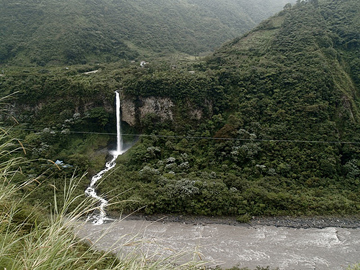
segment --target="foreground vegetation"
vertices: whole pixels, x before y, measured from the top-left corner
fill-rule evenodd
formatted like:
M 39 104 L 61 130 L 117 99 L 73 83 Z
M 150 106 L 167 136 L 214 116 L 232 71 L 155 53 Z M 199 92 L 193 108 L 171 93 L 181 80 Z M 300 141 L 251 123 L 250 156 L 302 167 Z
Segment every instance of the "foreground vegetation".
M 20 150 L 24 150 L 21 145 L 17 140 L 9 138 L 6 131 L 1 127 L 0 134 L 0 223 L 0 264 L 2 268 L 7 269 L 83 269 L 91 267 L 96 267 L 105 268 L 119 263 L 108 254 L 101 254 L 91 250 L 80 241 L 76 239 L 70 229 L 69 225 L 65 222 L 65 216 L 68 205 L 74 201 L 71 187 L 67 192 L 68 199 L 61 210 L 57 208 L 56 201 L 52 208 L 52 214 L 44 215 L 45 205 L 31 206 L 26 200 L 26 195 L 22 194 L 22 190 L 28 187 L 36 179 L 32 179 L 20 185 L 12 182 L 16 175 L 22 173 L 20 167 L 23 161 L 21 158 L 14 157 L 15 153 Z M 66 218 L 73 219 L 79 218 L 78 213 L 74 212 Z M 84 211 L 83 205 L 77 205 L 77 211 L 82 207 Z
M 21 169 L 28 161 L 22 157 L 27 152 L 20 140 L 8 136 L 11 131 L 0 127 L 0 266 L 5 269 L 30 269 L 34 270 L 49 269 L 162 269 L 207 269 L 202 261 L 196 260 L 186 262 L 179 265 L 177 260 L 186 254 L 181 253 L 159 259 L 154 255 L 143 254 L 135 249 L 130 253 L 119 254 L 115 257 L 110 247 L 109 252 L 99 252 L 92 248 L 93 242 L 80 239 L 74 234 L 74 227 L 81 226 L 82 219 L 96 209 L 94 202 L 84 198 L 84 195 L 76 195 L 76 190 L 80 180 L 73 176 L 68 180 L 62 178 L 62 186 L 63 192 L 58 192 L 56 185 L 50 185 L 54 193 L 52 205 L 48 206 L 43 204 L 33 205 L 29 203 L 29 195 L 40 191 L 39 187 L 32 190 L 31 185 L 34 182 L 40 183 L 38 177 L 29 178 L 21 184 L 14 182 L 18 175 L 27 173 Z M 141 239 L 128 239 L 122 246 L 141 244 Z M 234 267 L 230 270 L 249 270 L 246 268 Z M 256 267 L 257 270 L 269 270 L 269 268 Z M 113 248 L 119 252 L 119 244 Z M 194 254 L 199 255 L 199 252 L 194 250 Z M 60 168 L 54 164 L 52 166 Z
M 360 120 L 359 21 L 360 4 L 356 0 L 320 1 L 312 0 L 286 6 L 284 10 L 245 35 L 226 44 L 210 56 L 191 60 L 186 58 L 154 59 L 144 67 L 124 59 L 137 58 L 137 47 L 147 50 L 156 45 L 143 46 L 140 39 L 131 38 L 133 45 L 120 39 L 102 39 L 106 44 L 88 55 L 82 50 L 85 45 L 74 37 L 65 40 L 76 45 L 60 44 L 59 54 L 53 59 L 53 52 L 41 49 L 28 52 L 15 34 L 0 50 L 0 60 L 17 66 L 1 65 L 0 88 L 1 96 L 12 94 L 14 99 L 0 115 L 1 125 L 0 150 L 0 265 L 7 269 L 92 269 L 169 269 L 171 262 L 155 262 L 149 265 L 144 257 L 120 261 L 107 253 L 101 254 L 94 251 L 73 236 L 65 219 L 75 219 L 92 209 L 82 207 L 83 192 L 90 180 L 83 176 L 70 189 L 68 182 L 76 174 L 90 176 L 102 168 L 107 156 L 106 148 L 111 148 L 115 140 L 115 122 L 113 105 L 114 91 L 121 89 L 122 97 L 136 104 L 135 126 L 122 122 L 126 142 L 134 146 L 117 160 L 117 167 L 107 175 L 97 190 L 112 201 L 124 201 L 108 208 L 115 212 L 171 213 L 202 215 L 231 215 L 246 223 L 254 215 L 349 215 L 360 213 Z M 155 112 L 140 117 L 141 98 L 166 98 L 172 101 L 172 119 L 162 119 Z M 188 53 L 196 53 L 211 47 L 191 49 L 177 44 Z M 100 38 L 95 26 L 90 42 Z M 180 50 L 173 42 L 166 50 L 174 52 Z M 111 47 L 117 45 L 121 54 L 113 54 Z M 81 65 L 62 66 L 61 64 L 90 63 Z M 19 8 L 11 2 L 6 8 Z M 65 196 L 57 196 L 54 203 L 54 191 Z M 18 140 L 9 139 L 8 133 Z
M 14 184 L 13 180 L 17 174 L 25 173 L 21 170 L 23 160 L 13 156 L 17 151 L 24 150 L 18 140 L 10 139 L 4 129 L 0 129 L 0 262 L 0 266 L 4 269 L 30 269 L 34 270 L 49 269 L 180 269 L 199 269 L 201 263 L 195 261 L 176 266 L 176 259 L 182 255 L 178 254 L 159 260 L 140 253 L 123 254 L 120 259 L 116 258 L 111 250 L 107 252 L 100 252 L 93 249 L 87 242 L 77 238 L 74 234 L 73 229 L 74 225 L 80 226 L 80 219 L 95 210 L 94 203 L 73 194 L 79 181 L 74 177 L 69 180 L 63 180 L 64 194 L 56 194 L 56 186 L 52 186 L 54 193 L 54 200 L 50 208 L 46 205 L 41 204 L 36 206 L 28 204 L 27 193 L 23 193 L 24 189 L 28 189 L 32 182 L 38 182 L 37 178 L 31 179 L 21 185 Z M 62 196 L 61 204 L 57 199 Z M 39 192 L 35 188 L 32 192 Z M 130 244 L 127 242 L 122 245 Z
M 154 260 L 141 255 L 141 253 L 135 253 L 124 256 L 119 260 L 110 253 L 102 253 L 94 250 L 86 243 L 75 236 L 72 229 L 74 222 L 79 222 L 80 218 L 93 210 L 91 201 L 85 201 L 74 194 L 78 179 L 72 177 L 69 181 L 64 180 L 63 185 L 65 189 L 61 206 L 57 203 L 56 187 L 52 186 L 55 192 L 53 205 L 49 214 L 43 214 L 49 211 L 44 205 L 32 206 L 28 204 L 27 198 L 22 191 L 30 184 L 38 179 L 30 179 L 22 185 L 16 185 L 12 182 L 16 174 L 24 173 L 20 170 L 23 160 L 15 156 L 18 151 L 26 151 L 18 140 L 9 138 L 5 130 L 1 128 L 0 133 L 0 235 L 0 266 L 6 269 L 92 269 L 194 269 L 205 269 L 200 262 L 188 262 L 179 266 L 175 266 L 176 260 L 181 254 L 166 258 L 166 260 Z M 228 270 L 250 270 L 247 268 L 234 267 Z M 256 270 L 270 270 L 270 267 L 257 267 Z M 68 211 L 72 204 L 76 205 L 74 211 Z M 355 265 L 347 269 L 355 270 L 359 267 Z M 33 192 L 38 192 L 37 188 Z

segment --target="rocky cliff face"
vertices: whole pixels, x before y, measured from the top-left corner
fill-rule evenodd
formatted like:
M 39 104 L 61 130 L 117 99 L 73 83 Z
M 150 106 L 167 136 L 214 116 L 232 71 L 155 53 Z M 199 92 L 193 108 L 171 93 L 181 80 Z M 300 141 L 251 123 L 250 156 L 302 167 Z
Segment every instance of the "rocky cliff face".
M 30 105 L 20 102 L 9 104 L 7 110 L 9 114 L 0 117 L 0 121 L 9 120 L 11 116 L 23 123 L 33 123 L 35 120 L 49 126 L 60 125 L 72 119 L 74 114 L 86 121 L 98 121 L 103 122 L 103 118 L 114 114 L 115 108 L 114 100 L 111 98 L 107 98 L 100 96 L 84 99 L 80 97 L 68 99 L 59 99 L 55 100 L 47 99 L 40 100 L 36 103 Z M 184 110 L 179 111 L 178 105 L 170 97 L 158 97 L 152 96 L 148 97 L 136 96 L 128 96 L 122 95 L 121 100 L 121 113 L 122 121 L 127 123 L 129 126 L 138 128 L 142 126 L 143 122 L 148 115 L 154 116 L 157 120 L 162 122 L 169 121 L 175 121 L 177 113 L 181 113 L 181 117 L 191 120 L 198 121 L 212 114 L 212 103 L 206 100 L 204 102 L 206 108 L 200 108 L 188 101 L 181 105 Z
M 173 120 L 173 115 L 172 108 L 174 107 L 174 103 L 168 98 L 144 97 L 139 97 L 135 100 L 131 99 L 123 99 L 121 103 L 122 121 L 127 122 L 130 126 L 134 126 L 143 119 L 146 115 L 150 114 L 154 114 L 158 116 L 162 121 L 169 120 Z
M 167 120 L 173 121 L 175 119 L 176 109 L 177 105 L 169 98 L 165 97 L 140 97 L 140 96 L 131 98 L 123 96 L 121 103 L 121 114 L 122 119 L 121 120 L 127 123 L 131 126 L 135 126 L 141 123 L 144 118 L 148 115 L 156 115 L 159 120 L 163 122 Z M 202 109 L 195 106 L 189 101 L 185 103 L 186 112 L 182 112 L 188 115 L 181 115 L 191 120 L 198 121 L 207 116 L 212 115 L 213 107 L 212 103 L 208 100 L 204 100 L 204 102 L 206 109 Z
M 121 102 L 121 120 L 127 123 L 131 126 L 134 126 L 136 123 L 136 110 L 135 103 L 133 100 L 127 99 L 122 99 Z

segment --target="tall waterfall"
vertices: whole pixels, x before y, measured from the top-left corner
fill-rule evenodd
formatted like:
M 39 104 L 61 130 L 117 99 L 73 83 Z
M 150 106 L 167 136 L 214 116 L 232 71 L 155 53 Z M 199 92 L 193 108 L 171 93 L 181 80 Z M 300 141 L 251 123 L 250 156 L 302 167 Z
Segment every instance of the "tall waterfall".
M 98 195 L 95 190 L 95 185 L 97 181 L 101 179 L 105 173 L 114 168 L 116 164 L 116 160 L 119 155 L 123 154 L 127 150 L 124 150 L 123 146 L 120 123 L 121 119 L 121 115 L 120 106 L 121 106 L 120 99 L 120 94 L 116 90 L 116 116 L 117 138 L 117 145 L 115 151 L 109 151 L 113 158 L 105 164 L 105 168 L 101 171 L 92 177 L 89 187 L 85 190 L 85 194 L 90 197 L 94 198 L 100 202 L 99 208 L 100 214 L 94 217 L 94 224 L 101 224 L 105 221 L 106 217 L 105 207 L 108 205 L 108 201 Z
M 121 113 L 120 109 L 121 105 L 120 95 L 118 91 L 116 91 L 116 112 L 117 130 L 117 147 L 116 152 L 117 150 L 117 155 L 121 155 L 123 152 L 123 144 L 121 132 L 121 127 L 120 123 L 121 117 Z

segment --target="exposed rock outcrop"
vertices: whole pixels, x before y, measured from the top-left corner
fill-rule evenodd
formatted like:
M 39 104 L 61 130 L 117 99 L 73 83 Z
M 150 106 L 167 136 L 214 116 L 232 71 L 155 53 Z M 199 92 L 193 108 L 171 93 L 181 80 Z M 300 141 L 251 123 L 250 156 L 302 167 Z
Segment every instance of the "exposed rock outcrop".
M 170 98 L 161 98 L 150 97 L 146 98 L 140 98 L 142 106 L 139 109 L 141 118 L 145 117 L 148 114 L 154 113 L 158 116 L 159 116 L 162 121 L 167 120 L 173 120 L 173 114 L 171 110 L 171 108 L 175 106 L 174 105 Z
M 134 126 L 136 123 L 136 110 L 135 103 L 133 100 L 127 99 L 123 99 L 121 102 L 121 120 L 128 123 L 130 126 Z
M 173 114 L 172 109 L 174 105 L 170 98 L 143 97 L 140 97 L 136 100 L 126 99 L 126 98 L 122 100 L 121 106 L 122 116 L 122 121 L 127 122 L 130 126 L 134 126 L 137 122 L 149 114 L 156 114 L 162 121 L 169 120 L 173 120 Z

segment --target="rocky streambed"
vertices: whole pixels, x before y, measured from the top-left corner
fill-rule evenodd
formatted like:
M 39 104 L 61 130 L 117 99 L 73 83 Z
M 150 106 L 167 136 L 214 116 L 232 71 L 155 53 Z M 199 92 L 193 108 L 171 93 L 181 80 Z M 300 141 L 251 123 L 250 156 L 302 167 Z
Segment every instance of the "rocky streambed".
M 162 258 L 181 253 L 183 256 L 179 257 L 177 263 L 181 263 L 193 259 L 195 253 L 197 258 L 206 261 L 209 267 L 219 266 L 224 269 L 236 266 L 254 269 L 258 266 L 285 269 L 346 269 L 350 265 L 360 262 L 360 225 L 358 217 L 315 217 L 295 218 L 291 217 L 271 218 L 253 218 L 250 223 L 242 224 L 231 218 L 220 218 L 173 216 L 132 216 L 101 225 L 94 225 L 90 223 L 79 224 L 75 229 L 78 236 L 94 244 L 97 249 L 114 251 L 120 257 L 133 252 L 143 254 L 152 258 Z

